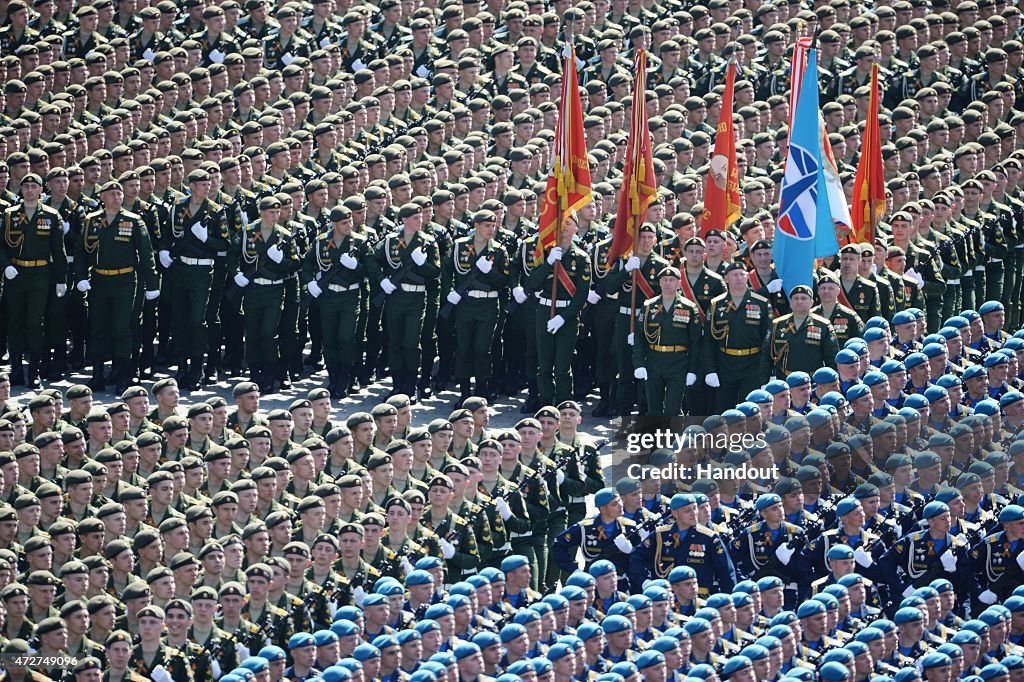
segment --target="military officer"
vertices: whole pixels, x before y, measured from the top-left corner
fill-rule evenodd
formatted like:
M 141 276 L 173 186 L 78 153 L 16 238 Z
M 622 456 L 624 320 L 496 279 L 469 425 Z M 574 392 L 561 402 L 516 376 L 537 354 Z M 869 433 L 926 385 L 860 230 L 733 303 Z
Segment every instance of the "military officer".
M 366 262 L 373 285 L 373 297 L 378 300 L 383 299 L 391 346 L 388 363 L 394 382 L 393 393 L 403 393 L 415 398 L 421 357 L 421 339 L 427 302 L 427 280 L 436 279 L 440 273 L 440 256 L 436 239 L 422 231 L 423 211 L 417 203 L 405 203 L 399 211 L 399 218 L 402 222 L 402 229 L 386 236 L 378 243 L 375 255 Z
M 0 243 L 0 265 L 7 280 L 8 343 L 11 354 L 12 385 L 27 385 L 35 389 L 41 386 L 39 376 L 41 355 L 44 348 L 44 319 L 52 281 L 57 295 L 62 298 L 67 293 L 66 278 L 67 260 L 64 247 L 63 220 L 58 211 L 40 202 L 43 181 L 37 174 L 29 173 L 21 179 L 22 204 L 5 209 L 3 219 L 3 239 Z M 23 373 L 22 354 L 28 350 L 28 378 Z
M 840 268 L 839 273 L 840 289 L 838 297 L 838 302 L 855 311 L 862 320 L 867 320 L 876 315 L 880 314 L 879 290 L 867 279 L 859 275 L 861 259 L 859 244 L 848 244 L 841 249 L 839 254 Z
M 965 541 L 949 533 L 951 518 L 948 504 L 934 499 L 923 507 L 922 516 L 928 529 L 911 532 L 886 551 L 879 561 L 879 575 L 887 580 L 891 595 L 895 598 L 909 594 L 913 588 L 929 584 L 933 580 L 940 577 L 947 579 L 958 585 L 958 594 L 969 594 L 968 585 L 970 573 L 968 565 L 968 548 Z
M 804 529 L 786 521 L 781 497 L 773 492 L 759 495 L 755 505 L 761 519 L 743 528 L 730 544 L 730 556 L 735 557 L 737 576 L 745 580 L 759 580 L 767 576 L 778 576 L 782 578 L 788 603 L 786 608 L 791 608 L 801 599 L 811 578 L 810 564 L 801 560 L 800 554 L 806 544 L 807 539 Z
M 664 267 L 659 274 L 660 296 L 651 298 L 644 304 L 634 339 L 633 356 L 636 378 L 644 381 L 647 398 L 647 414 L 655 416 L 682 416 L 684 386 L 696 384 L 696 371 L 701 362 L 703 324 L 697 304 L 682 296 L 679 288 L 680 274 L 676 267 Z
M 761 384 L 760 357 L 764 341 L 771 327 L 771 306 L 766 298 L 750 291 L 747 270 L 740 262 L 732 262 L 725 268 L 727 291 L 711 301 L 707 317 L 706 351 L 704 355 L 708 369 L 704 383 L 713 388 L 718 388 L 718 403 L 721 411 L 731 408 L 744 399 L 747 394 Z
M 563 573 L 563 579 L 578 568 L 576 562 L 577 549 L 582 551 L 584 560 L 583 570 L 589 570 L 591 564 L 600 559 L 611 560 L 620 574 L 625 575 L 629 568 L 629 554 L 634 550 L 633 541 L 638 542 L 642 539 L 635 534 L 636 523 L 622 515 L 622 501 L 614 488 L 603 488 L 595 494 L 595 503 L 598 513 L 571 526 L 556 537 L 551 549 L 551 558 Z
M 460 384 L 460 396 L 455 407 L 460 407 L 465 400 L 474 395 L 493 400 L 493 391 L 489 384 L 491 373 L 490 351 L 493 343 L 499 312 L 499 293 L 507 282 L 510 274 L 509 257 L 503 246 L 494 240 L 497 218 L 493 211 L 481 210 L 473 216 L 473 236 L 456 240 L 450 258 L 446 257 L 442 265 L 442 290 L 450 307 L 455 305 L 456 349 L 456 371 Z M 476 377 L 475 392 L 470 385 L 470 377 Z
M 534 294 L 537 300 L 535 325 L 537 342 L 539 399 L 541 405 L 551 405 L 573 397 L 572 362 L 577 338 L 579 313 L 589 294 L 591 278 L 590 260 L 585 252 L 574 244 L 573 239 L 578 229 L 578 222 L 574 215 L 569 215 L 559 227 L 555 245 L 543 251 L 543 260 L 530 271 L 526 285 Z
M 235 285 L 243 290 L 248 360 L 254 382 L 261 386 L 273 381 L 279 360 L 278 341 L 278 330 L 284 302 L 284 280 L 301 266 L 298 253 L 290 232 L 278 224 L 282 202 L 273 195 L 260 200 L 260 220 L 246 228 L 237 247 L 232 254 Z
M 329 388 L 332 398 L 344 398 L 352 378 L 353 367 L 359 345 L 356 336 L 361 309 L 361 289 L 367 274 L 367 261 L 371 255 L 369 241 L 364 235 L 353 232 L 352 212 L 346 206 L 335 206 L 330 213 L 333 230 L 320 233 L 303 259 L 302 279 L 309 295 L 319 301 L 324 348 L 324 356 L 329 376 Z
M 816 315 L 824 318 L 830 322 L 835 332 L 837 344 L 842 348 L 849 339 L 862 336 L 863 331 L 863 322 L 855 311 L 839 302 L 838 298 L 840 287 L 838 277 L 830 270 L 821 270 L 818 275 L 817 286 L 820 304 L 811 309 L 811 315 Z
M 784 378 L 794 371 L 812 372 L 821 367 L 835 367 L 835 356 L 839 349 L 834 329 L 827 319 L 810 312 L 813 302 L 813 291 L 808 285 L 797 285 L 790 291 L 790 305 L 793 312 L 773 320 L 770 335 L 765 340 L 761 355 L 761 375 L 768 374 Z
M 146 300 L 156 300 L 161 292 L 156 288 L 156 275 L 151 242 L 143 219 L 136 214 L 122 210 L 124 195 L 120 182 L 112 181 L 102 186 L 100 193 L 102 208 L 88 215 L 76 250 L 74 268 L 77 290 L 83 293 L 89 292 L 90 349 L 94 360 L 93 378 L 88 385 L 94 390 L 103 390 L 108 382 L 104 375 L 104 362 L 107 347 L 113 360 L 113 371 L 109 379 L 122 392 L 129 386 L 132 337 L 132 317 L 136 278 L 142 278 Z
M 641 586 L 649 578 L 666 578 L 673 568 L 685 566 L 693 569 L 696 573 L 699 594 L 704 597 L 715 592 L 731 592 L 736 582 L 736 572 L 729 554 L 720 538 L 713 530 L 697 523 L 697 504 L 694 495 L 680 493 L 673 496 L 670 502 L 673 523 L 660 526 L 630 554 L 629 577 L 631 586 Z

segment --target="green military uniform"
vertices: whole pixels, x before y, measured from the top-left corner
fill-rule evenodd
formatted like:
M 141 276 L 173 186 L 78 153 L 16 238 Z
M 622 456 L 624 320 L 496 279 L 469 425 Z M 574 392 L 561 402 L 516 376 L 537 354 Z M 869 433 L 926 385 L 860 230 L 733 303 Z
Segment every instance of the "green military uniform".
M 456 240 L 450 258 L 445 258 L 442 267 L 442 291 L 450 305 L 454 300 L 456 339 L 456 375 L 462 386 L 462 399 L 470 396 L 469 382 L 471 376 L 477 379 L 477 394 L 488 394 L 490 390 L 487 385 L 492 371 L 490 354 L 499 314 L 499 293 L 506 284 L 510 275 L 510 265 L 508 255 L 503 246 L 494 240 L 488 240 L 479 253 L 472 236 Z M 479 267 L 483 263 L 487 273 Z
M 840 348 L 844 347 L 845 343 L 852 338 L 861 337 L 865 325 L 855 311 L 837 302 L 830 312 L 826 314 L 821 304 L 811 309 L 811 314 L 820 316 L 829 321 L 835 333 L 837 342 Z
M 89 215 L 76 248 L 74 270 L 79 290 L 88 291 L 90 339 L 89 347 L 94 363 L 94 379 L 91 385 L 94 390 L 103 383 L 102 366 L 108 351 L 114 362 L 114 372 L 111 378 L 116 383 L 126 383 L 130 372 L 129 363 L 132 346 L 132 314 L 134 303 L 136 279 L 142 278 L 146 291 L 156 291 L 156 275 L 151 244 L 144 221 L 136 214 L 122 210 L 111 217 L 102 209 Z
M 352 233 L 343 236 L 332 230 L 318 236 L 303 260 L 302 281 L 307 290 L 315 281 L 319 306 L 325 361 L 330 379 L 329 387 L 333 397 L 343 397 L 352 378 L 353 366 L 361 345 L 356 333 L 361 312 L 361 290 L 367 274 L 366 262 L 370 257 L 369 241 L 363 235 Z M 347 209 L 342 210 L 334 215 L 342 216 Z
M 556 275 L 556 267 L 549 261 L 547 251 L 543 261 L 532 269 L 527 280 L 527 287 L 537 294 L 535 325 L 538 365 L 537 371 L 539 400 L 542 405 L 554 404 L 573 397 L 572 372 L 571 366 L 578 333 L 578 317 L 589 293 L 591 277 L 590 261 L 586 253 L 573 244 L 563 252 Z M 550 314 L 554 300 L 554 315 Z
M 881 313 L 878 290 L 872 282 L 858 275 L 849 288 L 840 276 L 840 284 L 839 303 L 855 311 L 861 319 L 865 321 Z
M 378 291 L 386 286 L 394 293 L 387 293 L 384 308 L 390 344 L 388 363 L 394 380 L 394 388 L 409 395 L 415 394 L 422 350 L 421 341 L 427 302 L 427 281 L 438 277 L 440 273 L 440 257 L 436 240 L 422 231 L 416 231 L 407 240 L 402 229 L 381 240 L 373 257 L 366 262 L 374 285 L 372 296 L 379 298 Z M 412 256 L 418 251 L 427 257 L 418 265 Z
M 810 374 L 822 367 L 835 367 L 835 357 L 839 349 L 834 329 L 827 319 L 811 312 L 804 320 L 797 320 L 794 314 L 790 313 L 773 321 L 770 336 L 765 340 L 761 355 L 762 375 L 769 374 L 783 378 L 795 371 L 802 371 Z
M 702 322 L 697 305 L 678 292 L 667 306 L 662 296 L 650 299 L 644 304 L 633 347 L 633 361 L 637 368 L 644 368 L 646 373 L 647 414 L 653 416 L 678 416 L 683 414 L 683 394 L 687 375 L 700 367 L 701 359 Z
M 3 216 L 3 239 L 0 245 L 0 269 L 4 269 L 7 282 L 8 343 L 12 359 L 12 370 L 20 382 L 21 356 L 26 350 L 29 354 L 29 376 L 32 383 L 38 380 L 40 356 L 44 349 L 44 319 L 52 283 L 64 287 L 67 266 L 62 229 L 64 222 L 58 211 L 39 202 L 30 219 L 23 204 L 5 209 Z
M 764 383 L 758 355 L 762 352 L 762 345 L 771 327 L 771 307 L 768 300 L 748 289 L 737 304 L 732 298 L 728 291 L 712 300 L 707 316 L 706 353 L 707 374 L 716 373 L 719 378 L 718 404 L 720 412 L 731 408 L 743 400 L 749 392 Z M 743 266 L 734 263 L 731 268 Z
M 283 310 L 285 293 L 285 279 L 297 271 L 302 264 L 290 233 L 278 225 L 271 226 L 268 238 L 263 236 L 262 221 L 249 226 L 243 235 L 237 251 L 233 254 L 234 260 L 233 268 L 237 273 L 235 282 L 240 284 L 239 275 L 245 280 L 243 306 L 246 331 L 248 361 L 254 379 L 259 385 L 272 380 L 279 361 L 278 342 L 278 330 Z M 269 253 L 272 249 L 283 254 L 280 262 L 275 262 Z
M 192 669 L 184 652 L 162 644 L 152 657 L 147 657 L 142 650 L 141 644 L 137 644 L 133 649 L 128 668 L 148 679 L 152 679 L 152 673 L 158 666 L 164 668 L 176 682 L 193 682 L 194 678 Z

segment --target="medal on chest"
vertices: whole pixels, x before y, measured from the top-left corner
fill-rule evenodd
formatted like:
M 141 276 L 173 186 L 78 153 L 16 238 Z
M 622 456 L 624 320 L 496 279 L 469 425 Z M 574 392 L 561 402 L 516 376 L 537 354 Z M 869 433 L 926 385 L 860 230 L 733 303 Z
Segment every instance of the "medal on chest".
M 814 340 L 816 341 L 821 339 L 821 328 L 814 325 L 809 325 L 806 330 L 806 338 L 809 340 Z
M 745 315 L 748 320 L 759 320 L 761 316 L 761 311 L 759 307 L 755 304 L 748 303 L 745 307 Z

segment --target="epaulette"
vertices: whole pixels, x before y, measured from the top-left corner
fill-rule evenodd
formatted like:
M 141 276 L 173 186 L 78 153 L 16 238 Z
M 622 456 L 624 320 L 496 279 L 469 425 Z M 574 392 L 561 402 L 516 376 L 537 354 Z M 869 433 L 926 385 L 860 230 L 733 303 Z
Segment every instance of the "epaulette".
M 751 298 L 765 303 L 770 303 L 767 298 L 755 292 L 751 291 L 749 293 Z
M 715 537 L 715 532 L 710 528 L 701 524 L 697 524 L 694 528 L 697 532 L 710 537 Z
M 831 321 L 824 317 L 815 313 L 811 313 L 807 316 L 811 319 L 813 319 L 818 322 L 824 324 L 831 324 Z
M 624 517 L 621 517 L 619 520 L 620 525 L 625 527 L 629 527 L 637 525 L 635 520 Z M 590 518 L 595 518 L 594 516 Z

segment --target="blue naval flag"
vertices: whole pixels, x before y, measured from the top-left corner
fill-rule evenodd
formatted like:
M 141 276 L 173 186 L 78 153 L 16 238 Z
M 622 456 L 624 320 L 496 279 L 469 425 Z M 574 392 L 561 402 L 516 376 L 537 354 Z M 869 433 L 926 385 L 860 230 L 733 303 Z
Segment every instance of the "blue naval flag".
M 807 62 L 792 122 L 788 154 L 780 195 L 780 210 L 773 246 L 773 259 L 787 295 L 797 285 L 813 286 L 814 259 L 835 255 L 839 250 L 832 218 L 822 156 L 816 50 L 808 50 Z

